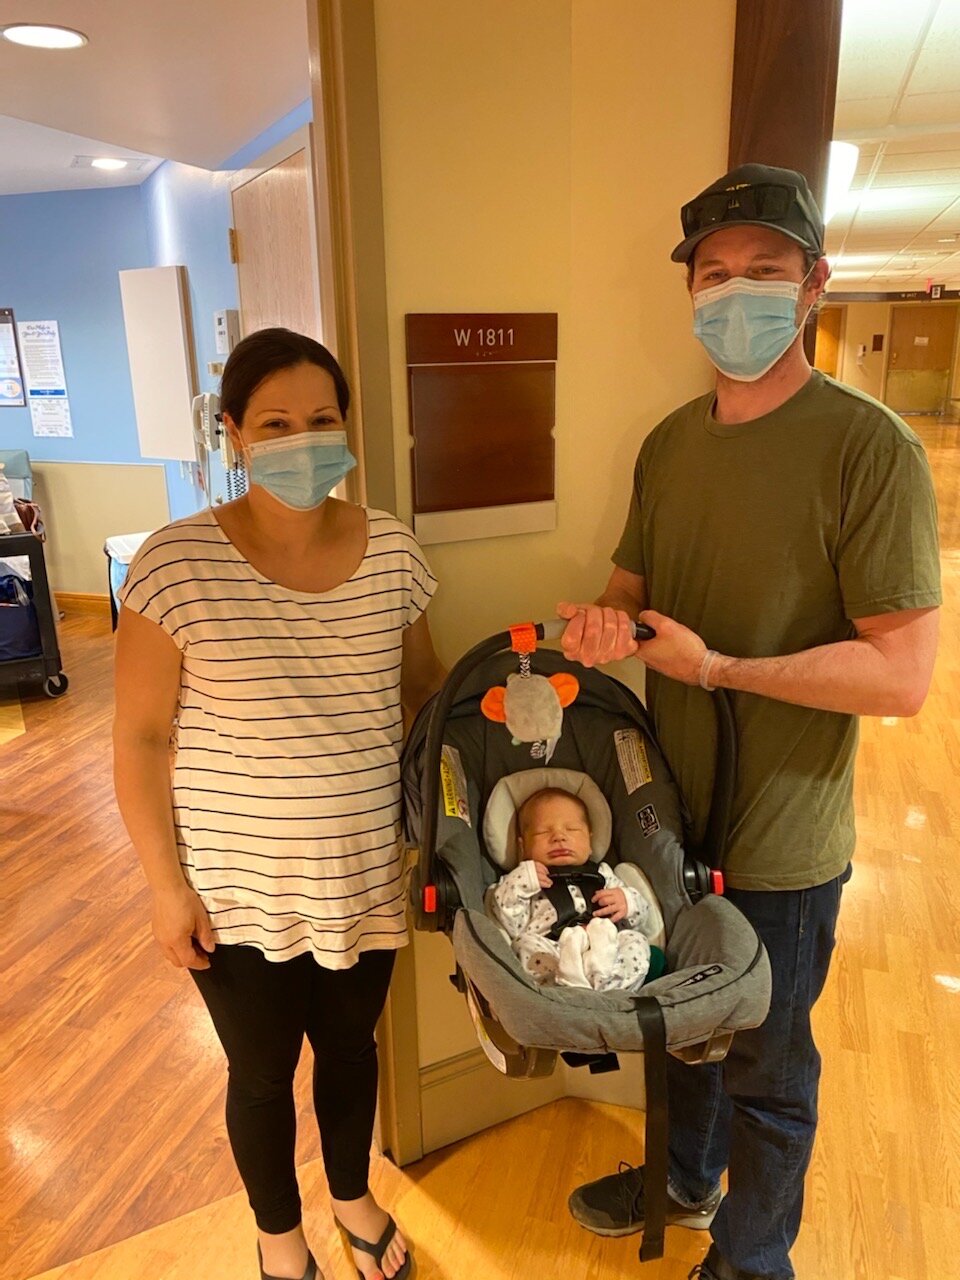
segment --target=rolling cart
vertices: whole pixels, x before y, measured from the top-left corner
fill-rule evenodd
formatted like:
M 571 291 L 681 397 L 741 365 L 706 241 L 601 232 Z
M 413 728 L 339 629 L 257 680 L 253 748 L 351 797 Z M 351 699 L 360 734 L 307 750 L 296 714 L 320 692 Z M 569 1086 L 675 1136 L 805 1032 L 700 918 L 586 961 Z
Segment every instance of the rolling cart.
M 0 540 L 0 558 L 27 555 L 30 563 L 32 593 L 39 626 L 41 652 L 34 656 L 0 662 L 0 686 L 31 680 L 42 680 L 44 692 L 51 698 L 61 697 L 67 690 L 69 682 L 62 668 L 53 604 L 47 575 L 42 541 L 34 533 L 4 535 Z

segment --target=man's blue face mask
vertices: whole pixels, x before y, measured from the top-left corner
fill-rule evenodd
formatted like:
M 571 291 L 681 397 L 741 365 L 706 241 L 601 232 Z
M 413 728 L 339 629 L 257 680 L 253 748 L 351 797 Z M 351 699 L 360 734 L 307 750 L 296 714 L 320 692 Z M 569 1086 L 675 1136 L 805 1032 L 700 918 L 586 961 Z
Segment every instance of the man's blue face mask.
M 260 485 L 281 503 L 291 509 L 301 511 L 315 509 L 356 465 L 356 460 L 347 446 L 345 431 L 302 432 L 282 439 L 262 441 L 247 446 L 251 482 Z
M 814 268 L 801 282 L 754 280 L 737 277 L 694 294 L 694 335 L 700 340 L 713 364 L 727 377 L 737 381 L 753 382 L 770 370 L 793 343 L 810 309 L 798 320 L 799 294 Z

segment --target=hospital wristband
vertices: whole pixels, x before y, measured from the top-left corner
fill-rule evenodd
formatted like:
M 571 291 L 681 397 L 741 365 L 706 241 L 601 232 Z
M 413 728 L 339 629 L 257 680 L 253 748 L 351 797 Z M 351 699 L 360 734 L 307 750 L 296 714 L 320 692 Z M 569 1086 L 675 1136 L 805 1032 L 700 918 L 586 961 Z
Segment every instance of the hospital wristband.
M 713 662 L 719 655 L 717 651 L 708 649 L 705 653 L 700 666 L 699 675 L 699 683 L 702 688 L 709 692 L 713 692 L 717 686 L 709 684 L 709 678 L 710 670 Z

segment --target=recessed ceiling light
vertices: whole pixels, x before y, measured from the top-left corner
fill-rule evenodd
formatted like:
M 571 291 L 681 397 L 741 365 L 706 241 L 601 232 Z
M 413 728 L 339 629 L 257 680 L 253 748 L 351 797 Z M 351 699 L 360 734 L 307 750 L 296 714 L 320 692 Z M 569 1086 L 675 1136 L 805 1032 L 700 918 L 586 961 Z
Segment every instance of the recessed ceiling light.
M 49 24 L 29 24 L 17 23 L 0 27 L 0 34 L 4 39 L 17 44 L 46 49 L 70 49 L 80 47 L 88 43 L 88 38 L 82 33 L 73 29 Z
M 938 243 L 955 243 L 959 237 L 956 235 L 949 235 L 951 236 L 942 237 L 938 238 Z
M 107 170 L 111 171 L 123 169 L 127 167 L 127 162 L 125 159 L 110 157 L 98 157 L 91 161 L 92 167 L 103 170 Z

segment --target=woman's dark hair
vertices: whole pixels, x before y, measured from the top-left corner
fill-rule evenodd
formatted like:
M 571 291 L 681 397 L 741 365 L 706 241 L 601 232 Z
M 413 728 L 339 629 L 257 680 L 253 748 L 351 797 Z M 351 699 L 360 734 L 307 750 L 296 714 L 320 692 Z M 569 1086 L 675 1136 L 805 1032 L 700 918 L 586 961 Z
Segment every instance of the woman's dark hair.
M 350 391 L 344 374 L 335 357 L 321 344 L 314 339 L 281 327 L 259 330 L 240 341 L 228 358 L 221 380 L 220 412 L 228 415 L 239 427 L 254 391 L 266 378 L 278 371 L 305 363 L 313 364 L 329 373 L 334 381 L 338 406 L 342 417 L 346 419 L 350 398 Z

